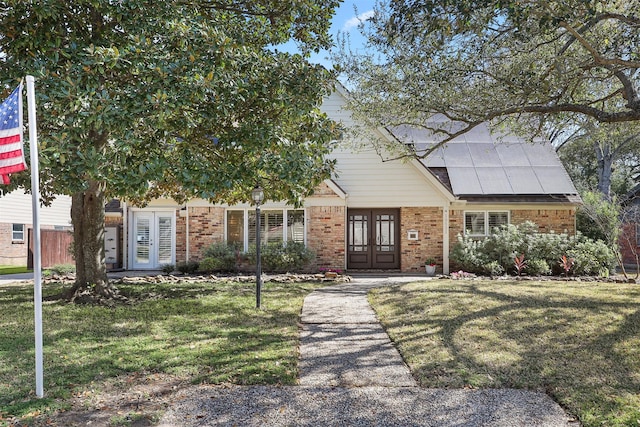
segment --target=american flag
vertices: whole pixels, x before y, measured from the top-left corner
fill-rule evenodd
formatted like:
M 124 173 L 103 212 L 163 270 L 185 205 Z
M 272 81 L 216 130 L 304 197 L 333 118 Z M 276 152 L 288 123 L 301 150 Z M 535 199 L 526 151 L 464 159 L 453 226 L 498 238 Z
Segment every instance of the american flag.
M 0 177 L 4 185 L 9 184 L 9 174 L 24 171 L 27 167 L 24 157 L 23 144 L 22 119 L 22 84 L 20 84 L 0 106 Z

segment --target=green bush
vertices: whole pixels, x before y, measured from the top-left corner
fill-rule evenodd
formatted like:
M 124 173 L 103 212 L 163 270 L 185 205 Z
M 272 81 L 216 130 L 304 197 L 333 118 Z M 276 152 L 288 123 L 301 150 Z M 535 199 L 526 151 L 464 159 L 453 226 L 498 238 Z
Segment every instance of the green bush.
M 173 264 L 165 264 L 161 266 L 161 272 L 162 270 L 165 274 L 169 274 L 172 273 L 175 269 L 175 265 Z
M 61 276 L 70 274 L 75 273 L 75 264 L 58 264 L 47 268 L 42 271 L 43 277 L 49 277 L 53 275 L 59 275 Z
M 179 262 L 176 266 L 176 270 L 184 274 L 192 274 L 196 272 L 198 270 L 199 264 L 197 261 L 190 261 L 186 262 Z
M 500 264 L 499 262 L 494 260 L 488 263 L 483 266 L 484 273 L 491 276 L 499 276 L 503 274 L 504 272 L 504 268 Z
M 573 274 L 580 275 L 607 275 L 615 265 L 616 260 L 613 252 L 603 241 L 594 241 L 585 237 L 581 237 L 574 246 L 567 251 L 567 255 L 575 260 L 573 268 Z
M 227 272 L 236 270 L 236 259 L 237 259 L 235 246 L 222 242 L 215 243 L 206 248 L 203 253 L 204 259 L 200 261 L 199 270 L 204 272 L 221 271 Z
M 515 273 L 514 260 L 516 255 L 524 254 L 527 265 L 525 272 L 530 275 L 561 274 L 562 270 L 559 261 L 563 254 L 576 259 L 573 274 L 592 275 L 602 275 L 611 270 L 615 264 L 615 253 L 601 241 L 594 241 L 579 234 L 570 237 L 566 234 L 540 233 L 536 225 L 528 221 L 519 225 L 507 225 L 495 228 L 492 234 L 483 239 L 476 239 L 466 236 L 458 236 L 458 240 L 452 249 L 451 258 L 455 268 L 478 274 L 496 275 L 501 268 L 502 272 Z
M 527 262 L 527 265 L 525 271 L 527 274 L 535 276 L 542 275 L 548 275 L 552 272 L 550 267 L 547 261 L 543 259 L 532 259 Z
M 479 240 L 466 236 L 458 235 L 456 244 L 453 247 L 451 253 L 451 258 L 455 265 L 455 269 L 476 273 L 483 273 L 483 266 L 489 263 L 490 261 L 486 255 L 485 248 L 485 240 Z
M 261 259 L 263 271 L 278 272 L 304 271 L 315 258 L 315 253 L 306 247 L 303 243 L 295 242 L 287 242 L 286 246 L 279 242 L 272 242 L 261 246 Z M 247 255 L 251 263 L 256 264 L 256 247 L 252 244 Z

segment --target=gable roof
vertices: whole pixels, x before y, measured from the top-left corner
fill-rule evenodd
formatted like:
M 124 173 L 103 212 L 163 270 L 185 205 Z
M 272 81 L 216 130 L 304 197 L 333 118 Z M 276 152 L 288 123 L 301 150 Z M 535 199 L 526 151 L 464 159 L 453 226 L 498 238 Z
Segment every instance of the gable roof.
M 482 124 L 440 147 L 420 161 L 456 196 L 469 201 L 501 201 L 535 202 L 551 200 L 578 203 L 580 199 L 576 189 L 550 143 L 539 139 L 532 143 L 514 135 L 506 134 L 492 134 L 487 124 Z M 388 129 L 401 142 L 413 145 L 418 153 L 427 149 L 438 142 L 438 137 L 424 129 L 403 126 Z

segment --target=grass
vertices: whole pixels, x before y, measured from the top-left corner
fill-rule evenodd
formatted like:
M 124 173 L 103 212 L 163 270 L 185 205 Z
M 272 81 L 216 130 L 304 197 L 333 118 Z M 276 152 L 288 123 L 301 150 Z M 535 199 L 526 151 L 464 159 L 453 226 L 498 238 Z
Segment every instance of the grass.
M 420 385 L 424 387 L 459 388 L 522 388 L 547 392 L 586 426 L 640 426 L 640 286 L 632 284 L 616 284 L 585 282 L 559 282 L 439 280 L 373 290 L 369 298 L 383 324 L 412 370 Z
M 132 372 L 155 372 L 166 373 L 198 383 L 273 384 L 294 384 L 297 377 L 298 320 L 304 296 L 319 285 L 311 284 L 280 284 L 268 283 L 263 286 L 262 310 L 255 309 L 255 287 L 250 284 L 199 284 L 119 285 L 119 289 L 135 303 L 110 307 L 73 305 L 59 300 L 44 301 L 43 312 L 45 399 L 36 399 L 34 395 L 33 286 L 0 287 L 0 303 L 3 313 L 0 319 L 0 424 L 12 416 L 24 420 L 31 416 L 69 407 L 69 398 L 110 379 Z M 47 285 L 43 291 L 45 297 L 59 293 L 62 288 L 58 285 Z
M 23 273 L 31 272 L 33 270 L 28 270 L 26 266 L 4 266 L 0 265 L 0 275 L 10 274 Z

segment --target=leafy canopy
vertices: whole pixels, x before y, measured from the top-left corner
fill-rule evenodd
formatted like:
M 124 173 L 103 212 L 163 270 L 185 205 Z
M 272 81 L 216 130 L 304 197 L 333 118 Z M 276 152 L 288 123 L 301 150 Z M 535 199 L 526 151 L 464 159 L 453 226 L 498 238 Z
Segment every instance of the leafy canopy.
M 18 78 L 31 73 L 36 79 L 42 189 L 44 199 L 56 193 L 73 194 L 85 190 L 90 182 L 101 182 L 107 197 L 122 197 L 142 201 L 165 195 L 181 200 L 195 196 L 231 202 L 247 199 L 250 188 L 260 182 L 269 198 L 297 201 L 329 174 L 333 163 L 324 159 L 335 136 L 335 125 L 317 110 L 322 98 L 331 88 L 331 73 L 306 61 L 305 55 L 331 44 L 327 31 L 337 0 L 184 1 L 114 0 L 60 0 L 32 1 L 12 0 L 0 5 L 0 81 L 5 89 L 16 85 Z M 300 44 L 303 56 L 278 52 L 271 47 L 294 38 Z M 28 172 L 12 177 L 13 185 L 27 185 Z
M 528 131 L 544 132 L 546 120 L 552 115 L 563 114 L 590 117 L 603 124 L 640 121 L 640 73 L 640 21 L 638 0 L 553 0 L 549 1 L 461 0 L 390 0 L 377 2 L 375 16 L 360 27 L 368 42 L 366 51 L 351 51 L 345 42 L 336 59 L 353 89 L 352 106 L 361 120 L 370 125 L 410 125 L 426 128 L 440 135 L 442 144 L 486 121 L 523 126 Z M 435 115 L 454 121 L 437 120 L 427 121 Z

